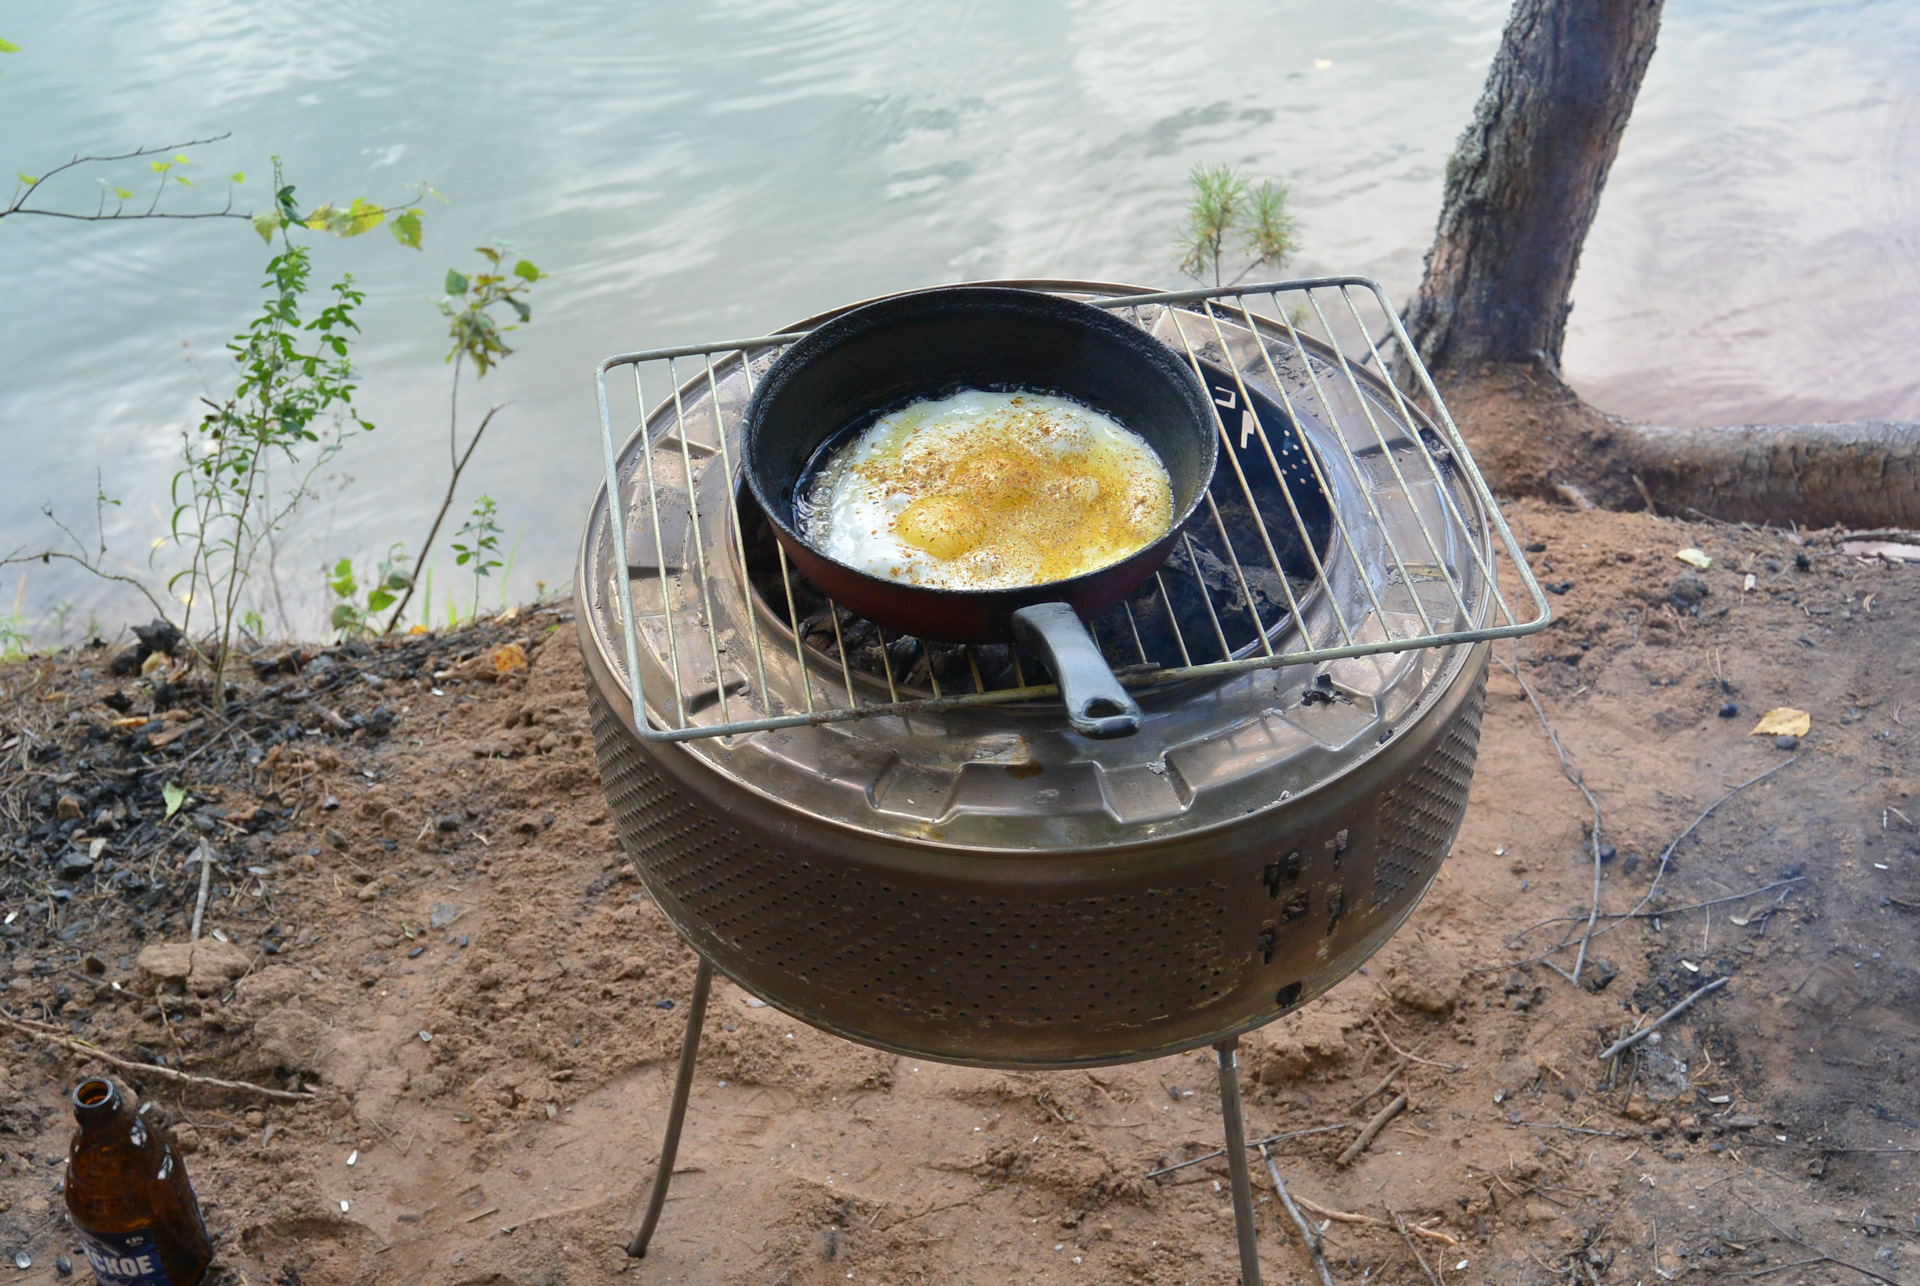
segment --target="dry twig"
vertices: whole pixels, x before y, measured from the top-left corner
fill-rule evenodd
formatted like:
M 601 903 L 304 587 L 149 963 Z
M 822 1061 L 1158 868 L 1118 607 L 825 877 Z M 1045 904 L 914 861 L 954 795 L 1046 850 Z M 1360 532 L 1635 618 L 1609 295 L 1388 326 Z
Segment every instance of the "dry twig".
M 1337 1159 L 1337 1165 L 1344 1168 L 1350 1165 L 1390 1121 L 1408 1106 L 1409 1098 L 1403 1092 L 1371 1118 L 1358 1137 Z
M 87 1042 L 61 1034 L 45 1025 L 19 1018 L 7 1011 L 0 1009 L 0 1022 L 23 1034 L 83 1056 L 177 1083 L 257 1093 L 276 1100 L 296 1102 L 314 1100 L 317 1096 L 313 1093 L 276 1090 L 246 1082 L 194 1075 L 155 1065 L 136 1062 L 111 1055 Z
M 1403 1055 L 1388 1071 L 1375 1086 L 1357 1099 L 1350 1106 L 1349 1111 L 1357 1111 L 1368 1102 L 1387 1090 L 1393 1080 L 1409 1063 L 1413 1055 L 1424 1049 L 1428 1041 L 1422 1041 L 1411 1054 Z
M 1600 1061 L 1605 1061 L 1631 1047 L 1684 1011 L 1701 997 L 1726 985 L 1730 980 L 1730 976 L 1723 976 L 1699 988 L 1650 1023 L 1616 1042 L 1598 1056 Z
M 1276 1164 L 1263 1145 L 1260 1151 L 1282 1204 L 1300 1233 L 1321 1286 L 1335 1286 L 1326 1260 L 1319 1232 L 1303 1214 L 1284 1184 Z
M 1513 648 L 1515 660 L 1510 662 L 1495 655 L 1493 659 L 1503 665 L 1516 679 L 1527 696 L 1549 737 L 1566 777 L 1585 797 L 1593 812 L 1590 843 L 1593 865 L 1593 891 L 1590 912 L 1574 967 L 1568 979 L 1577 986 L 1586 959 L 1588 946 L 1598 917 L 1603 865 L 1601 854 L 1602 813 L 1596 798 L 1584 782 L 1584 775 L 1574 767 L 1536 694 L 1517 666 L 1519 649 L 1517 640 Z
M 1393 1225 L 1404 1239 L 1409 1250 L 1433 1286 L 1443 1286 L 1441 1280 L 1419 1251 L 1398 1212 L 1390 1210 L 1393 1221 Z

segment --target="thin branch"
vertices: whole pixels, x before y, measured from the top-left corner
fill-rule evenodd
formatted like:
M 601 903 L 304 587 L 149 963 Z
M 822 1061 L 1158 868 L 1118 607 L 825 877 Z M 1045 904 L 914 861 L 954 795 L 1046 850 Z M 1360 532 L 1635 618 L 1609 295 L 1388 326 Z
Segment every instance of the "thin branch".
M 1603 917 L 1617 921 L 1596 931 L 1594 937 L 1603 936 L 1618 926 L 1618 922 L 1634 919 L 1648 919 L 1669 917 L 1741 900 L 1780 888 L 1787 888 L 1806 880 L 1806 876 L 1792 876 L 1737 893 L 1709 900 L 1651 911 L 1640 910 L 1624 913 L 1603 913 Z M 1519 941 L 1535 930 L 1557 924 L 1579 921 L 1581 917 L 1575 915 L 1554 917 L 1533 924 L 1518 932 L 1508 945 L 1517 950 Z M 1490 968 L 1505 968 L 1509 965 L 1497 965 Z M 1570 940 L 1562 945 L 1572 945 Z M 1487 971 L 1483 969 L 1468 972 Z
M 164 180 L 156 190 L 153 201 L 145 212 L 126 213 L 119 209 L 112 213 L 104 212 L 104 191 L 95 214 L 82 214 L 26 205 L 36 191 L 58 175 L 85 165 L 111 163 L 184 150 L 225 140 L 231 136 L 229 132 L 179 143 L 152 147 L 144 146 L 120 154 L 77 155 L 47 171 L 25 186 L 8 205 L 0 208 L 0 219 L 17 214 L 28 214 L 82 221 L 108 221 L 142 219 L 160 219 L 251 218 L 232 210 L 232 189 L 229 185 L 227 205 L 220 211 L 175 214 L 156 212 L 159 195 L 167 186 Z
M 1734 787 L 1705 810 L 1665 848 L 1662 854 L 1659 869 L 1647 892 L 1630 912 L 1619 914 L 1614 923 L 1590 935 L 1601 936 L 1634 918 L 1644 918 L 1641 913 L 1655 895 L 1669 868 L 1671 860 L 1678 846 L 1717 809 L 1741 792 L 1795 763 L 1800 756 L 1796 754 L 1780 764 Z M 1469 974 L 1542 962 L 1551 963 L 1549 957 L 1573 943 L 1570 937 L 1536 956 L 1468 970 Z M 1763 890 L 1754 890 L 1747 894 L 1737 894 L 1730 897 L 1654 913 L 1658 917 L 1738 899 Z M 1559 922 L 1565 918 L 1558 918 L 1553 921 L 1544 921 L 1523 931 L 1521 936 L 1545 924 Z M 1778 887 L 1777 883 L 1766 888 Z M 1789 877 L 1796 880 L 1804 877 Z
M 1323 1126 L 1277 1134 L 1245 1143 L 1246 1148 L 1264 1148 L 1264 1145 L 1293 1138 L 1342 1130 L 1357 1128 L 1353 1123 L 1339 1123 L 1333 1125 Z M 1145 1178 L 1153 1178 L 1208 1161 L 1227 1154 L 1223 1147 L 1185 1161 L 1150 1171 L 1146 1174 Z
M 1593 815 L 1590 842 L 1593 865 L 1593 890 L 1590 912 L 1574 967 L 1568 979 L 1577 986 L 1586 960 L 1588 947 L 1599 913 L 1602 876 L 1601 838 L 1602 814 L 1597 800 L 1585 784 L 1583 774 L 1575 769 L 1533 689 L 1517 666 L 1519 649 L 1517 640 L 1513 648 L 1515 660 L 1510 662 L 1495 654 L 1493 658 L 1514 676 L 1527 696 L 1549 737 L 1568 780 L 1577 787 L 1590 805 Z
M 1813 1245 L 1800 1235 L 1789 1231 L 1744 1198 L 1735 1193 L 1735 1197 L 1757 1214 L 1781 1236 L 1817 1257 L 1813 1262 L 1829 1262 L 1851 1270 L 1867 1278 L 1885 1283 L 1889 1286 L 1905 1286 L 1896 1279 L 1830 1254 Z M 1749 1273 L 1748 1276 L 1764 1275 L 1760 1273 Z
M 148 587 L 136 578 L 103 570 L 95 563 L 82 556 L 55 550 L 49 550 L 28 554 L 16 554 L 0 560 L 0 567 L 33 562 L 45 562 L 50 559 L 60 559 L 76 563 L 97 577 L 131 586 L 142 594 L 162 619 L 170 619 L 167 608 L 157 599 Z
M 1263 1145 L 1260 1151 L 1281 1202 L 1298 1230 L 1308 1250 L 1313 1267 L 1322 1286 L 1335 1286 L 1322 1246 L 1322 1240 L 1318 1231 L 1302 1213 L 1284 1184 L 1276 1164 Z
M 1398 1212 L 1390 1209 L 1394 1227 L 1398 1230 L 1410 1251 L 1433 1286 L 1443 1286 L 1440 1279 L 1416 1246 L 1402 1218 Z
M 1647 892 L 1628 914 L 1633 915 L 1641 911 L 1651 900 L 1668 870 L 1672 858 L 1679 845 L 1718 808 L 1746 789 L 1768 778 L 1796 762 L 1800 756 L 1796 754 L 1772 768 L 1734 787 L 1708 807 L 1666 847 L 1662 854 L 1658 871 Z
M 433 542 L 453 501 L 459 480 L 481 438 L 497 413 L 511 403 L 502 402 L 490 408 L 467 447 L 454 465 L 446 494 L 426 539 L 414 560 L 414 574 L 410 577 L 406 590 L 381 633 L 388 636 L 397 627 L 420 581 Z
M 1730 980 L 1730 976 L 1723 976 L 1700 987 L 1650 1023 L 1616 1042 L 1598 1055 L 1599 1061 L 1606 1061 L 1633 1046 L 1684 1011 L 1700 998 L 1725 986 Z
M 20 1033 L 86 1057 L 100 1060 L 115 1066 L 183 1084 L 251 1092 L 282 1101 L 300 1102 L 313 1100 L 317 1097 L 314 1093 L 276 1090 L 242 1081 L 234 1081 L 189 1074 L 151 1064 L 135 1062 L 109 1054 L 88 1042 L 63 1035 L 40 1024 L 19 1018 L 7 1011 L 0 1009 L 0 1022 Z

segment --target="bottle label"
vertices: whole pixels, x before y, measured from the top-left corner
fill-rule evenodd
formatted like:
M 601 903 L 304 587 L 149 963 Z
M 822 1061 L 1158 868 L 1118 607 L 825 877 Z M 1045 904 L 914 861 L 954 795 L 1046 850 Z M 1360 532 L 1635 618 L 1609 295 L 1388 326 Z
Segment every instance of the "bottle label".
M 169 1279 L 161 1262 L 153 1233 L 148 1230 L 117 1234 L 77 1230 L 80 1236 L 86 1256 L 101 1286 L 170 1286 Z

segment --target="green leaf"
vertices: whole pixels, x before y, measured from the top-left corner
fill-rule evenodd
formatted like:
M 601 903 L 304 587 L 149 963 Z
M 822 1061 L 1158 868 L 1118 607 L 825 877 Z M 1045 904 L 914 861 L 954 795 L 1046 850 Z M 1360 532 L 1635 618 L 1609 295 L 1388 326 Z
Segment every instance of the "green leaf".
M 330 617 L 330 622 L 334 628 L 343 629 L 353 628 L 358 622 L 358 613 L 351 603 L 342 603 L 335 606 Z
M 531 320 L 531 307 L 516 297 L 509 295 L 504 297 L 506 302 L 514 309 L 523 323 Z
M 174 176 L 176 181 L 181 184 L 189 186 L 193 186 L 192 180 L 183 175 L 181 176 Z
M 0 53 L 15 53 L 20 52 L 20 47 L 4 39 L 0 39 Z
M 352 237 L 360 235 L 378 226 L 386 219 L 384 209 L 362 197 L 356 197 L 351 203 L 346 213 L 347 225 L 339 234 L 344 237 Z
M 460 296 L 465 294 L 469 287 L 469 279 L 456 270 L 449 269 L 446 275 L 444 284 L 446 293 L 451 296 Z
M 117 198 L 121 200 L 127 200 L 132 198 L 133 194 L 129 189 L 122 187 L 116 187 L 114 190 Z
M 266 242 L 271 243 L 275 234 L 283 225 L 284 219 L 276 210 L 255 215 L 252 221 L 254 228 Z
M 150 162 L 150 168 L 153 172 L 160 173 L 164 173 L 171 168 L 171 164 L 158 161 Z
M 20 172 L 16 176 L 21 182 L 30 186 L 35 184 L 39 181 L 37 177 Z
M 188 799 L 188 791 L 173 782 L 163 784 L 162 793 L 166 806 L 165 819 L 169 819 L 176 814 Z
M 184 165 L 191 163 L 191 159 L 184 154 L 175 154 L 174 163 Z
M 326 231 L 335 213 L 334 208 L 331 203 L 326 203 L 316 209 L 302 221 L 304 226 L 314 231 Z
M 421 216 L 418 210 L 406 210 L 394 219 L 392 229 L 394 236 L 401 244 L 417 250 L 421 248 Z
M 369 593 L 367 605 L 369 612 L 375 613 L 382 612 L 396 601 L 396 597 L 384 588 L 377 588 Z
M 528 260 L 522 259 L 516 263 L 513 269 L 514 274 L 521 277 L 529 282 L 537 281 L 545 274 Z
M 232 181 L 236 183 L 245 183 L 247 175 L 243 172 L 236 172 L 230 176 Z

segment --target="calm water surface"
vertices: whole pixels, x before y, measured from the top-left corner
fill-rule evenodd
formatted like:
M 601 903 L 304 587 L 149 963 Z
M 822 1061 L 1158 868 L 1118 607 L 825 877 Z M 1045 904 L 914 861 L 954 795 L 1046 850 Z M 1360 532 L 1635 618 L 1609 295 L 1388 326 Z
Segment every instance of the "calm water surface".
M 0 163 L 34 173 L 69 154 L 232 131 L 188 172 L 248 171 L 241 207 L 264 201 L 269 155 L 282 154 L 303 198 L 397 197 L 426 179 L 452 200 L 429 211 L 425 254 L 400 249 L 384 233 L 319 248 L 321 274 L 351 270 L 367 290 L 359 403 L 379 431 L 352 443 L 307 520 L 279 552 L 294 630 L 320 619 L 322 565 L 420 538 L 444 481 L 447 373 L 434 297 L 444 271 L 496 236 L 550 270 L 514 357 L 464 402 L 512 400 L 476 459 L 458 507 L 487 490 L 516 549 L 511 592 L 564 584 L 598 464 L 591 366 L 612 351 L 769 330 L 809 313 L 876 292 L 993 276 L 1055 275 L 1177 285 L 1171 241 L 1193 163 L 1224 160 L 1292 185 L 1304 248 L 1292 272 L 1370 272 L 1404 300 L 1432 232 L 1445 160 L 1480 88 L 1508 6 L 1501 0 L 956 3 L 736 0 L 697 5 L 165 1 L 1 2 L 0 33 L 24 49 L 0 61 Z M 1807 4 L 1675 0 L 1583 263 L 1565 361 L 1571 379 L 1608 410 L 1675 423 L 1920 415 L 1920 6 L 1901 0 Z M 12 218 L 1 224 L 0 544 L 43 540 L 42 503 L 90 525 L 95 469 L 121 505 L 107 512 L 111 555 L 138 568 L 163 529 L 176 444 L 201 395 L 231 386 L 220 344 L 254 309 L 265 249 L 241 223 L 99 226 Z M 59 603 L 116 623 L 134 604 L 53 566 L 3 587 L 48 638 Z M 54 196 L 79 205 L 95 190 L 83 178 Z

